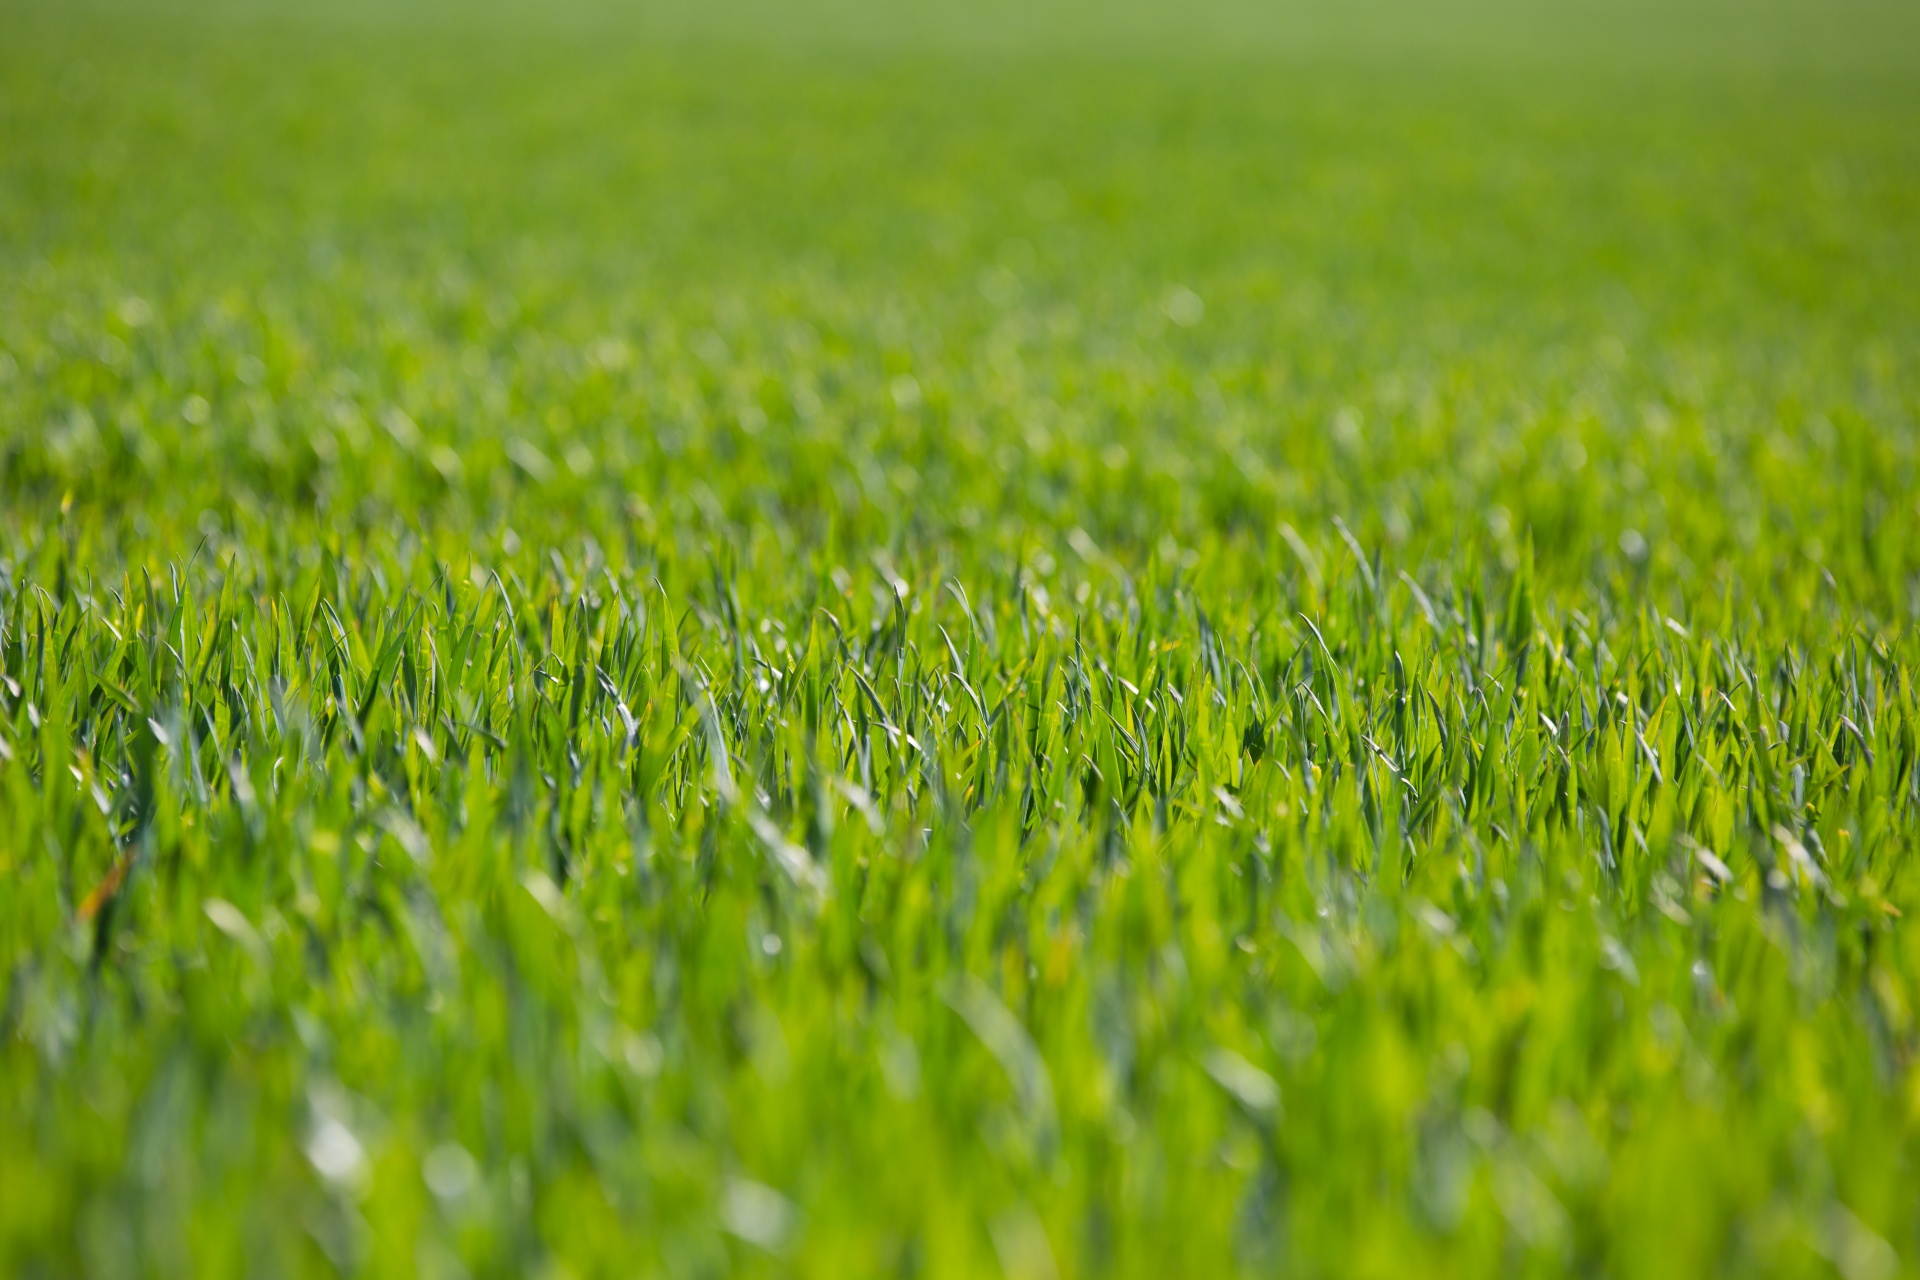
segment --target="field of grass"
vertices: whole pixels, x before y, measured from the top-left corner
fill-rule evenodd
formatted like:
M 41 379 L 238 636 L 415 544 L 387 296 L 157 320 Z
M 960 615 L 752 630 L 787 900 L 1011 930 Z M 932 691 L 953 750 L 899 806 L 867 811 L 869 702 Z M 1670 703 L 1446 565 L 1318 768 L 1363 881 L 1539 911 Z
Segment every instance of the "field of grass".
M 1920 1270 L 1920 817 L 1920 15 L 1899 4 L 1331 6 L 727 4 L 683 10 L 0 4 L 0 1272 L 7 1275 L 1084 1277 L 1893 1276 Z

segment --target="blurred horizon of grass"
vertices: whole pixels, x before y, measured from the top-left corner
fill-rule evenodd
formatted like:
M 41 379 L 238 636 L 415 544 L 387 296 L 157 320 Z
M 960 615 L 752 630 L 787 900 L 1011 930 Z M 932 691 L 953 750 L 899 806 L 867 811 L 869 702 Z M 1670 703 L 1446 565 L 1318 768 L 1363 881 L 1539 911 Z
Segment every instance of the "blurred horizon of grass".
M 1881 199 L 1920 152 L 1920 8 L 1884 0 L 1644 3 L 1367 0 L 1351 5 L 1210 0 L 1196 4 L 985 1 L 961 7 L 865 0 L 610 3 L 592 0 L 312 4 L 304 0 L 0 0 L 13 39 L 0 49 L 0 259 L 95 242 L 87 218 L 153 230 L 121 213 L 126 200 L 255 202 L 252 223 L 339 206 L 343 177 L 387 201 L 415 199 L 386 229 L 427 207 L 454 208 L 482 239 L 489 198 L 522 231 L 554 213 L 574 241 L 637 239 L 609 191 L 633 190 L 647 162 L 665 176 L 736 175 L 745 156 L 802 171 L 828 151 L 866 166 L 865 146 L 895 147 L 894 162 L 828 194 L 886 203 L 901 179 L 1022 180 L 1006 202 L 1034 212 L 1031 187 L 1095 172 L 1147 193 L 1147 156 L 1248 179 L 1253 154 L 1276 177 L 1311 147 L 1372 184 L 1371 204 L 1419 201 L 1423 167 L 1515 188 L 1561 164 L 1612 200 L 1658 167 L 1712 163 L 1756 200 L 1788 195 L 1761 165 L 1792 154 L 1824 203 Z M 837 243 L 841 209 L 782 243 L 781 218 L 826 207 L 748 207 L 756 233 L 725 245 L 751 261 L 757 240 L 789 258 L 826 248 L 842 268 L 871 255 L 871 239 Z M 1090 198 L 1051 220 L 1116 226 L 1135 214 Z M 1246 236 L 1187 217 L 1189 239 L 1231 252 Z M 1836 142 L 1884 167 L 1863 188 Z M 409 229 L 458 244 L 463 228 L 416 218 Z M 664 156 L 668 146 L 711 143 L 713 153 Z M 310 150 L 302 165 L 282 164 L 273 147 Z M 217 236 L 233 232 L 232 207 L 213 210 Z M 93 148 L 44 145 L 62 128 Z M 1519 253 L 1508 264 L 1535 269 L 1542 255 Z M 1566 192 L 1533 191 L 1542 208 Z
M 1035 507 L 981 494 L 982 512 L 1085 523 L 1098 534 L 1154 525 L 1202 537 L 1201 514 L 1176 485 L 1152 519 L 1135 506 L 1098 514 L 1045 476 L 1154 433 L 1186 435 L 1242 509 L 1448 538 L 1458 526 L 1410 497 L 1438 473 L 1459 482 L 1443 509 L 1512 511 L 1516 526 L 1605 554 L 1618 522 L 1674 533 L 1687 564 L 1722 555 L 1728 524 L 1688 505 L 1662 421 L 1682 420 L 1704 476 L 1769 479 L 1738 527 L 1809 520 L 1852 467 L 1833 435 L 1895 441 L 1914 415 L 1904 370 L 1919 347 L 1920 85 L 1900 74 L 1916 23 L 1902 5 L 1517 5 L 1200 5 L 1182 22 L 1167 7 L 985 4 L 963 10 L 832 0 L 793 7 L 494 3 L 461 13 L 429 0 L 394 7 L 137 1 L 62 9 L 14 3 L 0 66 L 0 347 L 21 370 L 0 413 L 16 513 L 74 496 L 148 518 L 332 490 L 436 512 L 404 483 L 303 452 L 339 399 L 404 406 L 428 432 L 485 448 L 509 423 L 476 389 L 482 354 L 513 371 L 511 426 L 558 454 L 582 430 L 646 454 L 666 424 L 727 438 L 740 402 L 787 421 L 796 348 L 832 353 L 822 430 L 881 429 L 898 407 L 844 392 L 912 371 L 953 430 L 1016 415 L 1075 423 L 1070 442 L 1033 429 L 986 473 Z M 260 448 L 228 467 L 224 436 L 147 397 L 189 382 L 218 421 L 261 419 Z M 632 399 L 603 405 L 581 372 L 609 340 L 633 346 Z M 1634 460 L 1598 486 L 1558 467 L 1566 432 Z M 146 496 L 157 439 L 177 458 L 218 457 L 186 492 Z M 653 500 L 681 465 L 659 459 L 609 476 Z M 1177 288 L 1205 301 L 1203 326 L 1169 325 L 1163 302 Z M 1327 450 L 1328 425 L 1350 412 L 1368 425 L 1361 445 Z M 920 465 L 942 473 L 953 438 L 929 435 Z M 117 317 L 130 296 L 155 316 L 139 336 Z M 159 341 L 164 380 L 122 357 Z M 489 481 L 472 476 L 452 494 L 482 505 Z
M 0 8 L 10 22 L 99 28 L 102 24 L 420 34 L 443 40 L 461 35 L 651 42 L 661 48 L 708 46 L 801 54 L 868 53 L 1241 59 L 1382 67 L 1602 69 L 1645 73 L 1869 76 L 1909 84 L 1920 41 L 1920 10 L 1896 0 L 1845 0 L 1833 5 L 1791 0 L 1602 3 L 1598 0 L 1456 0 L 1443 4 L 1372 0 L 1340 5 L 1320 0 L 1209 0 L 1176 6 L 1160 0 L 977 1 L 948 6 L 924 0 L 718 0 L 706 4 L 681 0 L 483 0 L 412 0 L 392 5 L 366 0 L 86 0 L 56 7 L 41 0 L 11 0 Z

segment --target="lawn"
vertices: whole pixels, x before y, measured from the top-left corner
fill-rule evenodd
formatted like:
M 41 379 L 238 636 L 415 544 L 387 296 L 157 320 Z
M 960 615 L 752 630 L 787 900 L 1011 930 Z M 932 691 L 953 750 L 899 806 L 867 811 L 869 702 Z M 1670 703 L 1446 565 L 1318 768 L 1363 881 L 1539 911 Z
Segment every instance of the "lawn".
M 1920 534 L 1920 14 L 1892 0 L 1315 6 L 724 0 L 701 6 L 1 2 L 0 67 L 0 1272 L 10 1275 L 1084 1277 L 1895 1276 L 1920 1270 Z

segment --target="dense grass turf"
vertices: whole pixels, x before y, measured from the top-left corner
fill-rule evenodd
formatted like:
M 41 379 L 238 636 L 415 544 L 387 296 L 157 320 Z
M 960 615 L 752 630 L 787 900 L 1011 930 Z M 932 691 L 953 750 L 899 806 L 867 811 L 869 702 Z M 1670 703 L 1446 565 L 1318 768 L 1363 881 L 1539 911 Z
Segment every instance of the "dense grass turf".
M 1901 8 L 1264 12 L 1216 6 L 1178 15 L 1144 9 L 523 14 L 5 11 L 0 63 L 0 1270 L 9 1274 L 860 1275 L 1839 1275 L 1879 1280 L 1920 1264 L 1920 635 L 1920 43 Z

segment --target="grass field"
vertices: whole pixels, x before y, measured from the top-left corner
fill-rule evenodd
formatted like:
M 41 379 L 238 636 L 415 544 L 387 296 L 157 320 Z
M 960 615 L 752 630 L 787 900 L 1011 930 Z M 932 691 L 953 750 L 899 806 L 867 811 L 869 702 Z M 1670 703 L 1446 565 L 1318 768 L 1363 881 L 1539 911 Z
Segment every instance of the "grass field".
M 1920 1262 L 1920 379 L 1920 14 L 1893 2 L 1415 7 L 749 4 L 666 10 L 9 4 L 0 14 L 0 1265 L 8 1275 L 852 1276 L 1898 1276 Z

